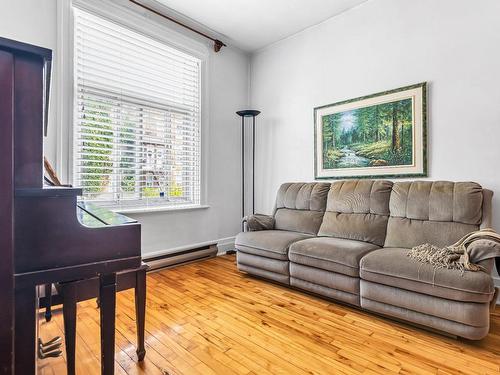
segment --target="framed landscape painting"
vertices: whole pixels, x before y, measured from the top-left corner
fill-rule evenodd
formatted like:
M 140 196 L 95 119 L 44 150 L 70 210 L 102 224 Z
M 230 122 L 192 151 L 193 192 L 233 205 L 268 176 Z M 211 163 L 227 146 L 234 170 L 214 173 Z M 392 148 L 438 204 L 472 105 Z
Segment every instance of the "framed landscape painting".
M 315 179 L 321 179 L 396 177 L 427 176 L 426 147 L 426 83 L 418 84 L 320 107 L 314 108 L 315 130 Z

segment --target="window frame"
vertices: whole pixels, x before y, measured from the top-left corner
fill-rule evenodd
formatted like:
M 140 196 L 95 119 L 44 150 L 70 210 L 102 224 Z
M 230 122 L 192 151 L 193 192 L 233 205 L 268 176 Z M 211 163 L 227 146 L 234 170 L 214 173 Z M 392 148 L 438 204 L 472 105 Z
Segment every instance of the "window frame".
M 208 92 L 209 50 L 208 46 L 171 29 L 156 15 L 137 10 L 129 5 L 125 5 L 114 0 L 104 2 L 97 0 L 57 0 L 58 38 L 57 44 L 55 85 L 55 99 L 57 107 L 57 113 L 56 126 L 52 127 L 56 141 L 56 158 L 55 163 L 63 181 L 67 181 L 72 185 L 74 174 L 73 168 L 74 160 L 74 121 L 76 108 L 74 104 L 75 81 L 74 76 L 74 15 L 73 8 L 77 8 L 122 26 L 188 54 L 200 60 L 200 200 L 199 204 L 175 207 L 167 205 L 149 206 L 143 205 L 109 207 L 113 211 L 134 213 L 203 209 L 209 207 L 207 195 L 207 181 L 208 159 L 207 155 L 208 127 Z M 51 137 L 48 142 L 52 141 Z

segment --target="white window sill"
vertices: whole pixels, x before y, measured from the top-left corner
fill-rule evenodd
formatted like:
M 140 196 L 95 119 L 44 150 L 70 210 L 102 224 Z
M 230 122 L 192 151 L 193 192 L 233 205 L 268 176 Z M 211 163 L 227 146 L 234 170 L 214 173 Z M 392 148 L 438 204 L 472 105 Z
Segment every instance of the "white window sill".
M 163 206 L 141 207 L 128 207 L 110 208 L 111 211 L 123 214 L 143 213 L 166 212 L 188 211 L 192 210 L 207 209 L 211 207 L 208 205 L 185 205 L 181 206 L 175 206 L 167 207 Z

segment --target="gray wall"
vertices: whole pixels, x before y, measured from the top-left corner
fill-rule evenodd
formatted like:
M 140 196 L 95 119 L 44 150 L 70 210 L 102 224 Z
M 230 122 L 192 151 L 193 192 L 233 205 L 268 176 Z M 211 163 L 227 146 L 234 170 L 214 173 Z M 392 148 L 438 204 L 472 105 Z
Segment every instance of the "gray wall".
M 259 120 L 257 171 L 257 211 L 271 212 L 277 187 L 284 181 L 309 181 L 314 179 L 313 164 L 313 107 L 425 81 L 429 82 L 428 114 L 429 148 L 429 179 L 476 181 L 496 192 L 494 200 L 494 225 L 500 230 L 500 180 L 499 176 L 500 148 L 498 144 L 500 135 L 500 2 L 496 0 L 471 1 L 467 0 L 371 0 L 357 7 L 257 52 L 251 60 L 251 104 L 263 112 Z
M 465 0 L 370 0 L 364 4 L 257 52 L 252 56 L 250 89 L 248 83 L 248 57 L 237 49 L 225 48 L 221 54 L 211 54 L 210 65 L 210 127 L 208 137 L 208 209 L 189 211 L 134 214 L 143 224 L 143 249 L 145 253 L 172 249 L 234 236 L 239 230 L 240 202 L 239 119 L 235 118 L 234 111 L 246 106 L 249 90 L 252 106 L 264 112 L 257 118 L 257 212 L 271 212 L 277 188 L 284 181 L 313 181 L 313 128 L 312 109 L 317 106 L 423 81 L 429 81 L 429 174 L 431 179 L 475 180 L 496 192 L 494 218 L 495 227 L 500 228 L 500 180 L 498 176 L 500 125 L 500 48 L 500 2 L 496 0 L 469 1 Z M 55 49 L 57 45 L 57 9 L 55 0 L 1 0 L 3 10 L 0 14 L 0 35 Z M 55 138 L 52 133 L 46 143 L 46 153 L 53 161 L 56 155 Z M 51 114 L 52 119 L 58 109 L 53 104 Z M 54 84 L 52 96 L 57 95 Z
M 207 242 L 218 242 L 229 243 L 240 227 L 240 134 L 239 119 L 234 112 L 247 106 L 248 98 L 248 78 L 249 60 L 246 54 L 235 48 L 227 47 L 217 54 L 211 52 L 209 59 L 209 91 L 208 95 L 209 107 L 209 120 L 207 136 L 207 160 L 205 160 L 207 177 L 207 203 L 209 208 L 187 211 L 176 211 L 133 214 L 128 214 L 142 222 L 143 254 L 174 250 L 180 248 L 195 246 Z M 57 54 L 58 37 L 57 22 L 57 0 L 0 0 L 0 36 L 18 40 L 50 48 Z M 58 69 L 56 64 L 54 68 L 54 80 L 51 93 L 51 110 L 49 136 L 45 141 L 45 153 L 55 166 L 57 162 L 57 130 L 56 121 L 58 109 L 57 105 Z

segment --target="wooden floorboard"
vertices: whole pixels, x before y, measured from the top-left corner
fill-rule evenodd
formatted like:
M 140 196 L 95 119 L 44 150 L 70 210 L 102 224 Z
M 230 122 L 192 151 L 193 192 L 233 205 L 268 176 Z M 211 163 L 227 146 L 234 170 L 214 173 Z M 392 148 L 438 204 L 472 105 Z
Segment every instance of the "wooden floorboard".
M 146 357 L 143 363 L 137 363 L 135 351 L 135 319 L 133 290 L 118 293 L 116 328 L 116 374 L 260 374 L 500 374 L 500 308 L 493 313 L 490 334 L 479 342 L 457 340 L 392 321 L 352 308 L 244 275 L 237 271 L 234 256 L 224 256 L 213 259 L 148 274 L 148 288 L 146 330 Z M 77 374 L 99 374 L 99 314 L 94 300 L 78 304 L 77 355 Z M 40 334 L 45 341 L 56 335 L 62 335 L 62 312 L 55 308 L 53 321 L 46 323 L 41 319 Z M 65 374 L 65 356 L 38 362 L 39 374 Z

